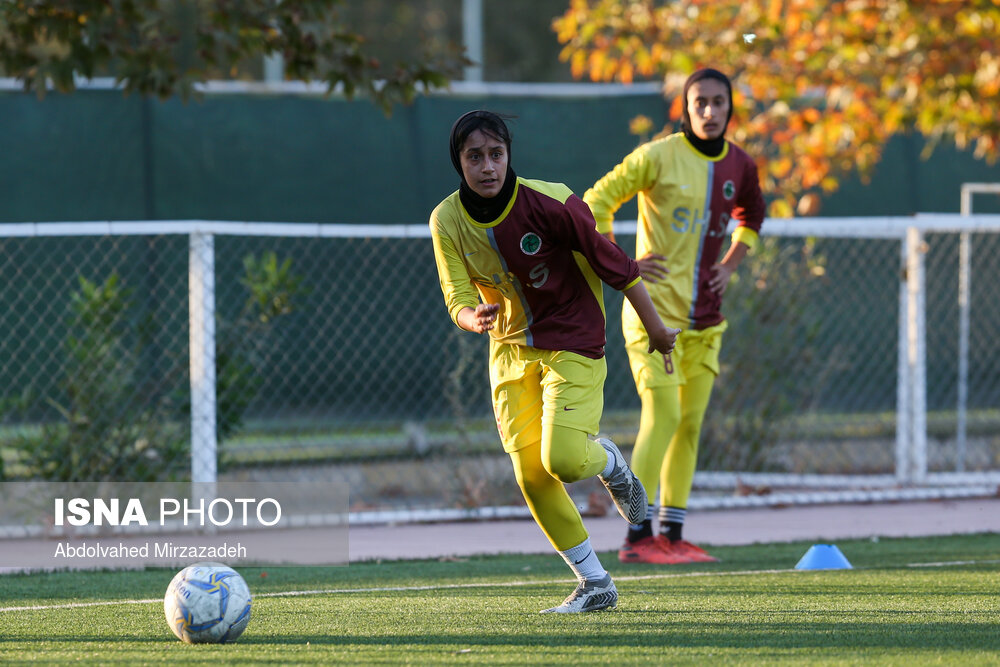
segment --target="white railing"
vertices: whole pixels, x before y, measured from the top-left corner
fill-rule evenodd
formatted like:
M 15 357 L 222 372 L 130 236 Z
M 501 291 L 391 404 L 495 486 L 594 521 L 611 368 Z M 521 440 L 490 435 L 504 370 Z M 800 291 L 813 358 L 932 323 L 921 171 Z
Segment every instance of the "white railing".
M 965 471 L 969 359 L 971 260 L 969 233 L 1000 234 L 1000 215 L 973 215 L 963 190 L 963 214 L 924 214 L 908 217 L 768 219 L 763 226 L 764 236 L 898 240 L 900 277 L 898 305 L 895 459 L 893 474 L 848 474 L 840 475 L 711 471 L 698 472 L 697 489 L 728 489 L 740 483 L 800 489 L 783 493 L 747 497 L 694 495 L 691 507 L 731 506 L 795 502 L 799 503 L 970 496 L 994 493 L 1000 481 L 1000 470 Z M 215 240 L 218 236 L 333 239 L 427 239 L 429 235 L 426 225 L 374 225 L 261 223 L 195 220 L 143 221 L 21 223 L 0 224 L 0 238 L 99 236 L 103 237 L 188 235 L 188 305 L 191 411 L 191 480 L 203 483 L 218 480 L 218 460 L 216 386 L 216 311 Z M 928 463 L 926 266 L 927 234 L 961 234 L 958 302 L 960 310 L 958 357 L 957 453 L 955 472 L 930 471 Z M 499 510 L 495 506 L 462 510 L 464 516 L 495 516 Z M 623 222 L 615 228 L 620 236 L 635 235 L 635 223 Z M 970 185 L 968 191 L 996 191 L 997 186 Z M 414 518 L 437 510 L 417 507 L 412 509 Z

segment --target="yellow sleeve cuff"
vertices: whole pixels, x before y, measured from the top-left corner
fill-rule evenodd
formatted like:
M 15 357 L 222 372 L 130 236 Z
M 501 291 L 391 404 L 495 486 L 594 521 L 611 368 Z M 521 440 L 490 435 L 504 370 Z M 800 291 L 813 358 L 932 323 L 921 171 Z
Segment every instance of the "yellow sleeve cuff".
M 638 276 L 638 277 L 627 285 L 622 291 L 628 290 L 637 284 L 642 280 L 641 276 Z
M 458 320 L 458 315 L 464 308 L 469 307 L 474 310 L 478 304 L 472 305 L 459 303 L 452 306 L 450 310 L 449 314 L 452 320 L 455 325 L 461 327 Z
M 757 244 L 759 237 L 758 233 L 752 229 L 744 226 L 738 226 L 732 234 L 732 243 L 742 242 L 752 251 Z

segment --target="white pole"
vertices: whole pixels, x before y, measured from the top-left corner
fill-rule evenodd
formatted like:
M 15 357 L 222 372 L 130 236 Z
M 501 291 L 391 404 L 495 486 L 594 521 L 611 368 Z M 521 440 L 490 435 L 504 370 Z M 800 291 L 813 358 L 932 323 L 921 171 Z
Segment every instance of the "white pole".
M 284 81 L 284 60 L 283 55 L 279 52 L 274 52 L 265 56 L 263 60 L 263 78 L 266 83 L 279 84 Z
M 959 320 L 957 399 L 956 450 L 956 472 L 964 472 L 967 458 L 967 413 L 968 391 L 968 366 L 970 323 L 970 304 L 969 297 L 971 286 L 971 244 L 969 231 L 960 233 L 958 291 Z M 961 192 L 961 215 L 967 216 L 972 214 L 972 190 L 964 183 Z
M 912 419 L 911 433 L 912 438 L 911 481 L 923 482 L 927 473 L 926 393 L 926 328 L 924 255 L 926 251 L 923 231 L 911 226 L 907 231 L 907 289 L 908 333 L 907 348 L 908 364 L 910 368 Z
M 191 461 L 192 483 L 213 487 L 217 480 L 216 401 L 216 365 L 214 262 L 214 235 L 194 231 L 189 238 L 189 335 L 190 357 L 191 429 Z M 202 492 L 196 492 L 195 497 L 199 497 Z
M 969 372 L 969 344 L 971 324 L 971 256 L 972 250 L 970 232 L 964 230 L 960 235 L 959 260 L 959 322 L 957 398 L 956 449 L 956 472 L 965 472 L 967 454 L 967 415 Z M 961 196 L 960 213 L 963 217 L 973 215 L 973 193 L 1000 193 L 1000 183 L 963 183 L 961 187 Z
M 910 450 L 912 438 L 912 377 L 909 359 L 909 346 L 908 275 L 909 241 L 908 237 L 903 237 L 900 242 L 901 256 L 901 276 L 899 292 L 897 385 L 896 432 L 895 467 L 896 478 L 901 483 L 910 482 Z
M 464 69 L 464 81 L 483 82 L 483 7 L 482 0 L 463 0 L 462 7 L 463 41 L 466 48 L 466 55 L 474 63 Z
M 959 235 L 958 248 L 958 401 L 955 430 L 955 472 L 965 472 L 965 461 L 968 456 L 968 425 L 969 385 L 969 316 L 971 308 L 969 294 L 972 287 L 972 241 L 968 232 L 963 232 Z M 962 206 L 960 211 L 961 215 L 972 215 L 972 196 L 976 183 L 962 183 Z

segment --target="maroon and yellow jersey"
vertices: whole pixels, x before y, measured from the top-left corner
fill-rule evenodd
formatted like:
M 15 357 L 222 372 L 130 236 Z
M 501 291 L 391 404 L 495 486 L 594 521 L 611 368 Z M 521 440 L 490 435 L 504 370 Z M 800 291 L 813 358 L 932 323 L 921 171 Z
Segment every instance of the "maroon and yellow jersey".
M 605 317 L 601 281 L 620 291 L 640 281 L 637 262 L 596 231 L 594 218 L 586 204 L 563 184 L 518 178 L 513 196 L 499 219 L 482 224 L 469 217 L 456 191 L 433 210 L 429 222 L 441 288 L 450 315 L 457 324 L 457 314 L 465 307 L 475 308 L 479 302 L 501 304 L 491 337 L 498 342 L 524 345 L 546 350 L 568 350 L 594 359 L 603 357 L 605 344 Z
M 656 253 L 666 257 L 667 277 L 656 282 L 647 281 L 646 286 L 659 314 L 667 325 L 687 329 L 703 329 L 721 323 L 721 296 L 709 287 L 712 265 L 718 262 L 730 219 L 737 219 L 738 225 L 733 234 L 733 242 L 742 242 L 753 248 L 766 213 L 756 166 L 746 152 L 728 141 L 719 157 L 707 157 L 696 150 L 680 132 L 640 146 L 583 195 L 594 215 L 598 230 L 604 233 L 611 232 L 614 214 L 622 204 L 637 194 L 639 214 L 635 257 Z M 624 303 L 623 322 L 629 328 L 642 327 L 628 303 Z

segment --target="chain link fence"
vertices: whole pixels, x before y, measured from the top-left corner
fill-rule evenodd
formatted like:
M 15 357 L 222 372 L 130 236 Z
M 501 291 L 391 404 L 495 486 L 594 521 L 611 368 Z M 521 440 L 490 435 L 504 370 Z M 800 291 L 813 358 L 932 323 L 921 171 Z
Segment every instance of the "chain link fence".
M 247 225 L 134 222 L 126 234 L 80 233 L 80 226 L 0 225 L 0 480 L 165 481 L 212 475 L 221 481 L 326 481 L 350 486 L 352 512 L 408 517 L 455 512 L 526 512 L 495 431 L 489 396 L 485 338 L 457 330 L 447 316 L 439 290 L 430 241 L 423 226 Z M 809 222 L 810 235 L 768 233 L 727 290 L 723 365 L 706 419 L 693 505 L 738 497 L 774 500 L 776 488 L 881 488 L 913 484 L 900 470 L 899 408 L 901 288 L 901 219 L 892 219 L 893 233 L 870 234 L 875 220 L 851 219 L 858 236 L 825 235 L 822 219 Z M 1000 473 L 1000 277 L 1000 226 L 993 215 L 985 229 L 972 233 L 970 332 L 967 377 L 959 378 L 958 233 L 929 231 L 924 237 L 926 333 L 926 472 L 990 476 Z M 629 450 L 636 436 L 639 406 L 623 349 L 619 318 L 621 295 L 606 289 L 609 370 L 602 430 Z M 211 246 L 195 248 L 187 232 L 212 227 Z M 584 482 L 570 489 L 582 502 L 599 486 Z M 962 447 L 956 447 L 958 412 L 968 416 Z M 618 240 L 631 253 L 635 239 L 625 227 Z M 193 270 L 207 256 L 209 274 Z

